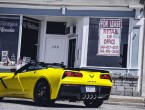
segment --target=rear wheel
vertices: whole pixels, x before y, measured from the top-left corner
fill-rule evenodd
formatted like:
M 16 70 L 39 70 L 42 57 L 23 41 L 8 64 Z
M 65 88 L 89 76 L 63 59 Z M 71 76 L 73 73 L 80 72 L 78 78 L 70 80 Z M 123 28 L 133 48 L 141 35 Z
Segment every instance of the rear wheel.
M 96 108 L 100 107 L 103 103 L 103 101 L 101 100 L 95 100 L 93 101 L 84 101 L 84 103 L 86 106 L 87 107 L 92 108 Z
M 34 94 L 34 101 L 35 101 L 37 105 L 42 106 L 49 106 L 55 103 L 54 102 L 53 100 L 50 100 L 50 88 L 48 82 L 45 80 L 41 80 L 39 81 L 38 81 L 35 87 Z
M 4 97 L 0 97 L 0 101 L 2 101 Z

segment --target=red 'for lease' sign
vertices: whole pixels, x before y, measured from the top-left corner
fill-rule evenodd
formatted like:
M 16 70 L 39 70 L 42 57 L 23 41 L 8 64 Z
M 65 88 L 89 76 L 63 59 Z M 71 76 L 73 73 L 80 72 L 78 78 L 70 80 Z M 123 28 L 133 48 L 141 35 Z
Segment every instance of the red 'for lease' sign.
M 120 44 L 121 36 L 122 20 L 120 19 L 101 19 L 100 21 L 99 32 L 99 36 L 98 51 L 97 55 L 108 56 L 120 56 Z

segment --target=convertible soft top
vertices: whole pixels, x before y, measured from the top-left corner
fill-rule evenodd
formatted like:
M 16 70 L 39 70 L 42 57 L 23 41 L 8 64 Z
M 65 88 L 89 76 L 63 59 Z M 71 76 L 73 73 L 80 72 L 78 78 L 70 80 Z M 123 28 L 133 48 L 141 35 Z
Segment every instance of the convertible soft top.
M 48 67 L 60 68 L 64 68 L 64 70 L 69 70 L 80 71 L 84 71 L 97 72 L 105 73 L 109 73 L 109 71 L 103 70 L 94 69 L 82 68 L 66 68 L 66 66 L 62 63 L 51 63 L 37 62 L 32 62 L 27 65 L 35 65 L 33 66 L 37 65 L 35 66 L 39 65 L 43 67 L 50 68 Z

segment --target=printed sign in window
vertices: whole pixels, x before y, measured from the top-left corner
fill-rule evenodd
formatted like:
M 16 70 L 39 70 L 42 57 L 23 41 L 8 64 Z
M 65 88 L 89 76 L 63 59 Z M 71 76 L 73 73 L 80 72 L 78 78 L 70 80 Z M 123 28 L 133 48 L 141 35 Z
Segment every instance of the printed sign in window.
M 99 38 L 98 47 L 98 51 L 97 55 L 108 56 L 120 56 L 120 44 L 121 36 L 122 20 L 120 19 L 102 19 L 100 20 L 99 33 Z
M 8 57 L 8 51 L 2 51 L 2 55 L 1 62 L 3 63 L 7 63 Z

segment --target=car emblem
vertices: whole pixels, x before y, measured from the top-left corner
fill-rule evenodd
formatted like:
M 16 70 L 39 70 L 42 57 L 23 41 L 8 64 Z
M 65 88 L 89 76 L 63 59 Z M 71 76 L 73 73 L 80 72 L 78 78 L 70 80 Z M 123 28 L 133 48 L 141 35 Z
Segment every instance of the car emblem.
M 90 74 L 89 76 L 92 78 L 95 76 Z

